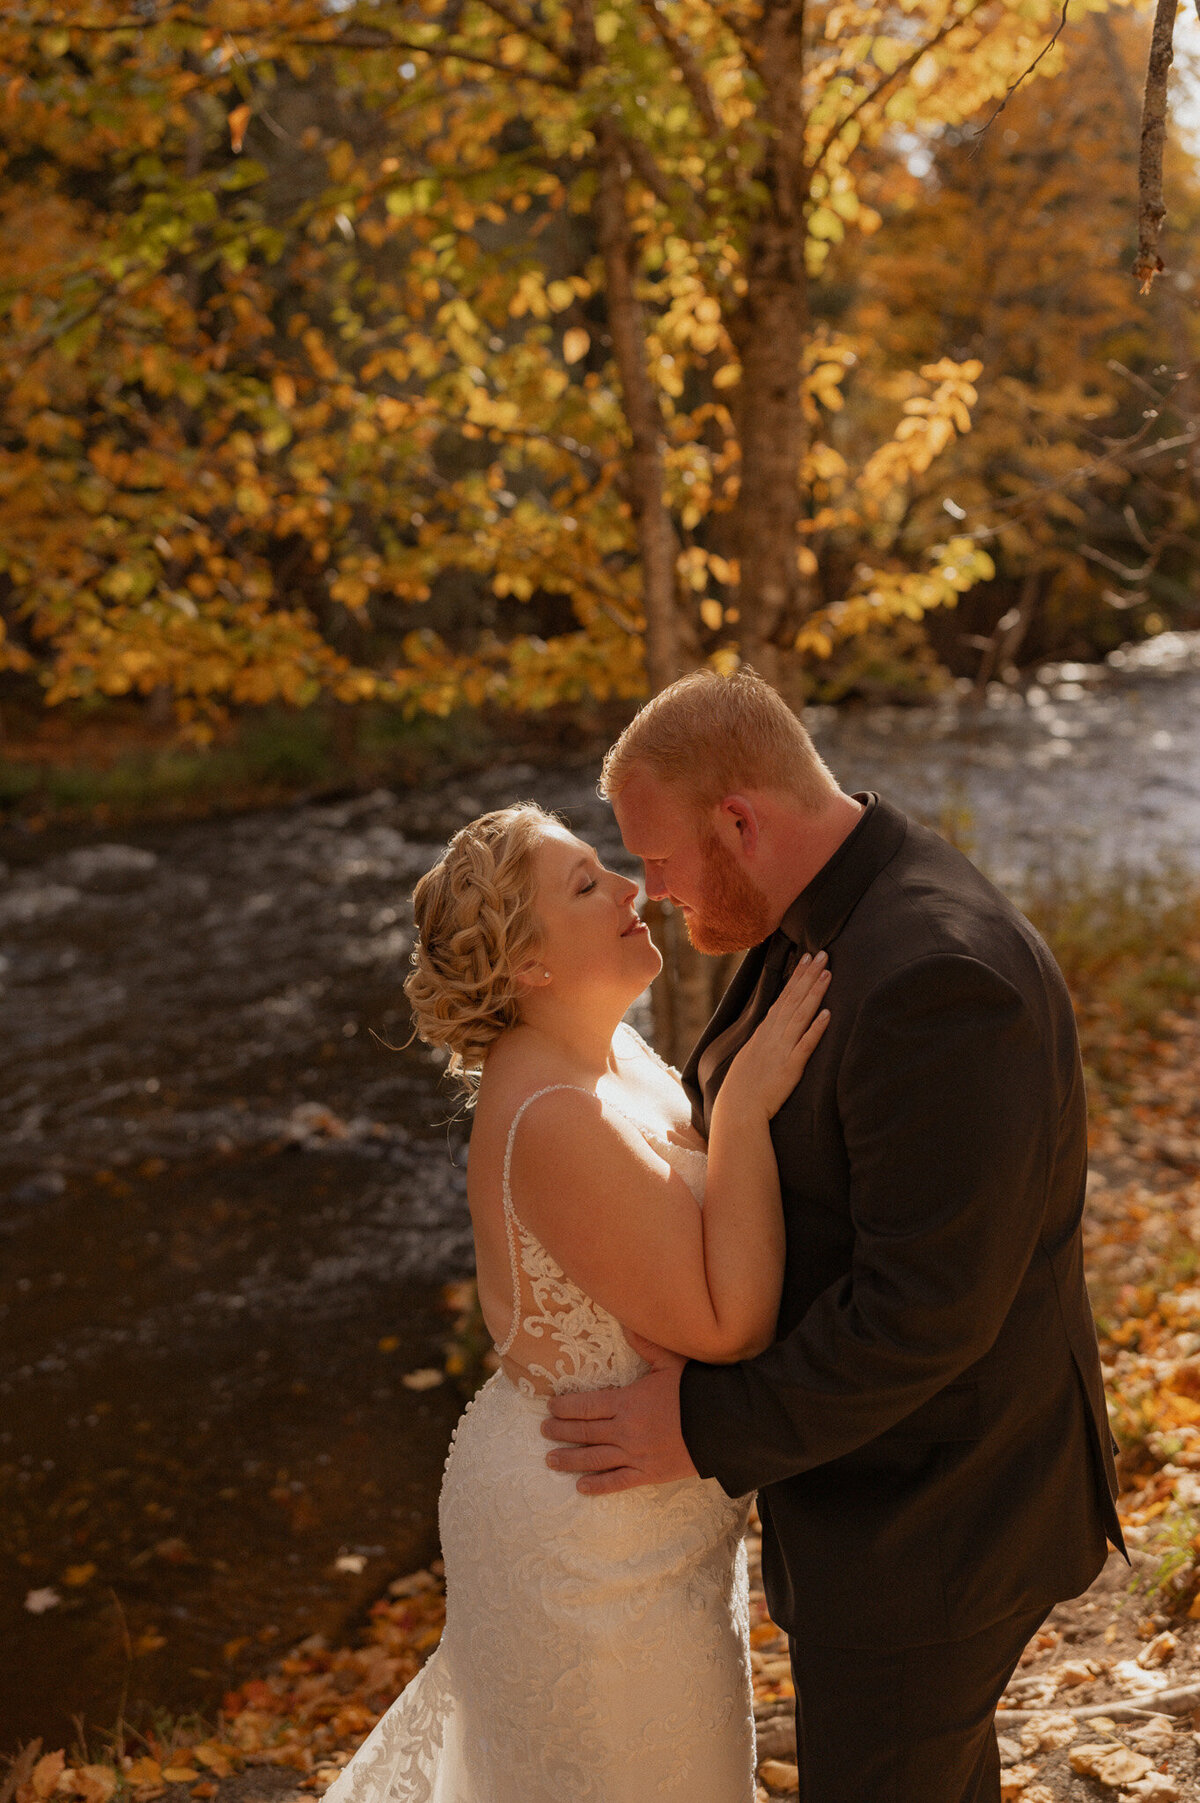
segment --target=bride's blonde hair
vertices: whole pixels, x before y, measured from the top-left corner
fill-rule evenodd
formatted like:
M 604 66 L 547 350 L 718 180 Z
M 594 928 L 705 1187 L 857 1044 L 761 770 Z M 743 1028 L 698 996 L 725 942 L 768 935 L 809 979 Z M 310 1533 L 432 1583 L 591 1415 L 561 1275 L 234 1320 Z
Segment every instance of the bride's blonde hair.
M 519 1020 L 520 991 L 515 975 L 536 951 L 540 935 L 533 905 L 536 885 L 535 854 L 546 827 L 556 818 L 533 803 L 522 803 L 482 815 L 455 834 L 439 862 L 415 885 L 413 907 L 417 933 L 404 990 L 412 1009 L 417 1034 L 426 1044 L 449 1051 L 448 1070 L 473 1097 L 486 1053 L 499 1034 Z

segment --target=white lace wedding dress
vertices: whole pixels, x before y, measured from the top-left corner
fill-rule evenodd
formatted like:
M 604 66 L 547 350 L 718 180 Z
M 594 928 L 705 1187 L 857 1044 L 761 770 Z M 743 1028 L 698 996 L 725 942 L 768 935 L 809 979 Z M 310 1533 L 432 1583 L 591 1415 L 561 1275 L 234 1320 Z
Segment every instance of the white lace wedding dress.
M 753 1803 L 755 1789 L 744 1532 L 749 1501 L 730 1501 L 715 1480 L 692 1479 L 601 1497 L 581 1496 L 572 1476 L 549 1470 L 541 1428 L 546 1394 L 627 1385 L 646 1369 L 613 1317 L 576 1288 L 516 1216 L 509 1179 L 515 1129 L 534 1096 L 521 1105 L 509 1131 L 504 1168 L 504 1197 L 516 1306 L 502 1365 L 468 1406 L 452 1439 L 440 1501 L 440 1526 L 447 1581 L 447 1622 L 439 1648 L 378 1724 L 327 1794 L 326 1803 L 644 1803 L 663 1796 L 684 1803 Z M 702 1200 L 705 1154 L 634 1122 Z

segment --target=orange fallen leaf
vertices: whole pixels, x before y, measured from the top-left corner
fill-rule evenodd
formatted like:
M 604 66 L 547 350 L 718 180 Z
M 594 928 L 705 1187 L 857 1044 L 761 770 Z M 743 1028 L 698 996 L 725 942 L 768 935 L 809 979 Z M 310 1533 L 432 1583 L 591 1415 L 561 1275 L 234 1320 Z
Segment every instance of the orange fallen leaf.
M 40 1799 L 48 1798 L 52 1794 L 65 1767 L 65 1754 L 60 1750 L 45 1755 L 38 1761 L 33 1770 L 30 1781 L 34 1796 Z
M 133 1786 L 156 1785 L 160 1783 L 162 1775 L 161 1764 L 150 1757 L 143 1756 L 129 1761 L 123 1772 L 128 1783 Z

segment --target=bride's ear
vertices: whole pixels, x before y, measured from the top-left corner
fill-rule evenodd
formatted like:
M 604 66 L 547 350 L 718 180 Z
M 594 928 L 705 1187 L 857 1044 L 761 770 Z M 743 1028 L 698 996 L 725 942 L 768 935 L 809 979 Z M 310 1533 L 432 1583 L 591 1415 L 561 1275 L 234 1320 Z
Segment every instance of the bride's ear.
M 539 958 L 534 957 L 528 960 L 518 968 L 514 974 L 518 986 L 523 990 L 532 990 L 547 987 L 551 981 L 551 974 Z

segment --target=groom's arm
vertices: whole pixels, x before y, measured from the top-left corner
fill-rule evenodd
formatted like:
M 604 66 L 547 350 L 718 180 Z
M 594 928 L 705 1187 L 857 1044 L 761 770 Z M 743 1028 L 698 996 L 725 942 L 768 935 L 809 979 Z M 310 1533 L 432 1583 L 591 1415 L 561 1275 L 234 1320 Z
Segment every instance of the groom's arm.
M 999 1332 L 1040 1237 L 1065 1081 L 1017 990 L 983 964 L 966 956 L 944 955 L 921 960 L 892 977 L 863 1004 L 838 1078 L 838 1104 L 850 1167 L 850 1205 L 855 1239 L 851 1273 L 819 1296 L 790 1335 L 754 1359 L 721 1367 L 689 1362 L 680 1381 L 683 1436 L 697 1469 L 735 1496 L 808 1470 L 863 1446 L 920 1407 L 988 1350 Z M 1074 1057 L 1072 1041 L 1059 1054 Z

